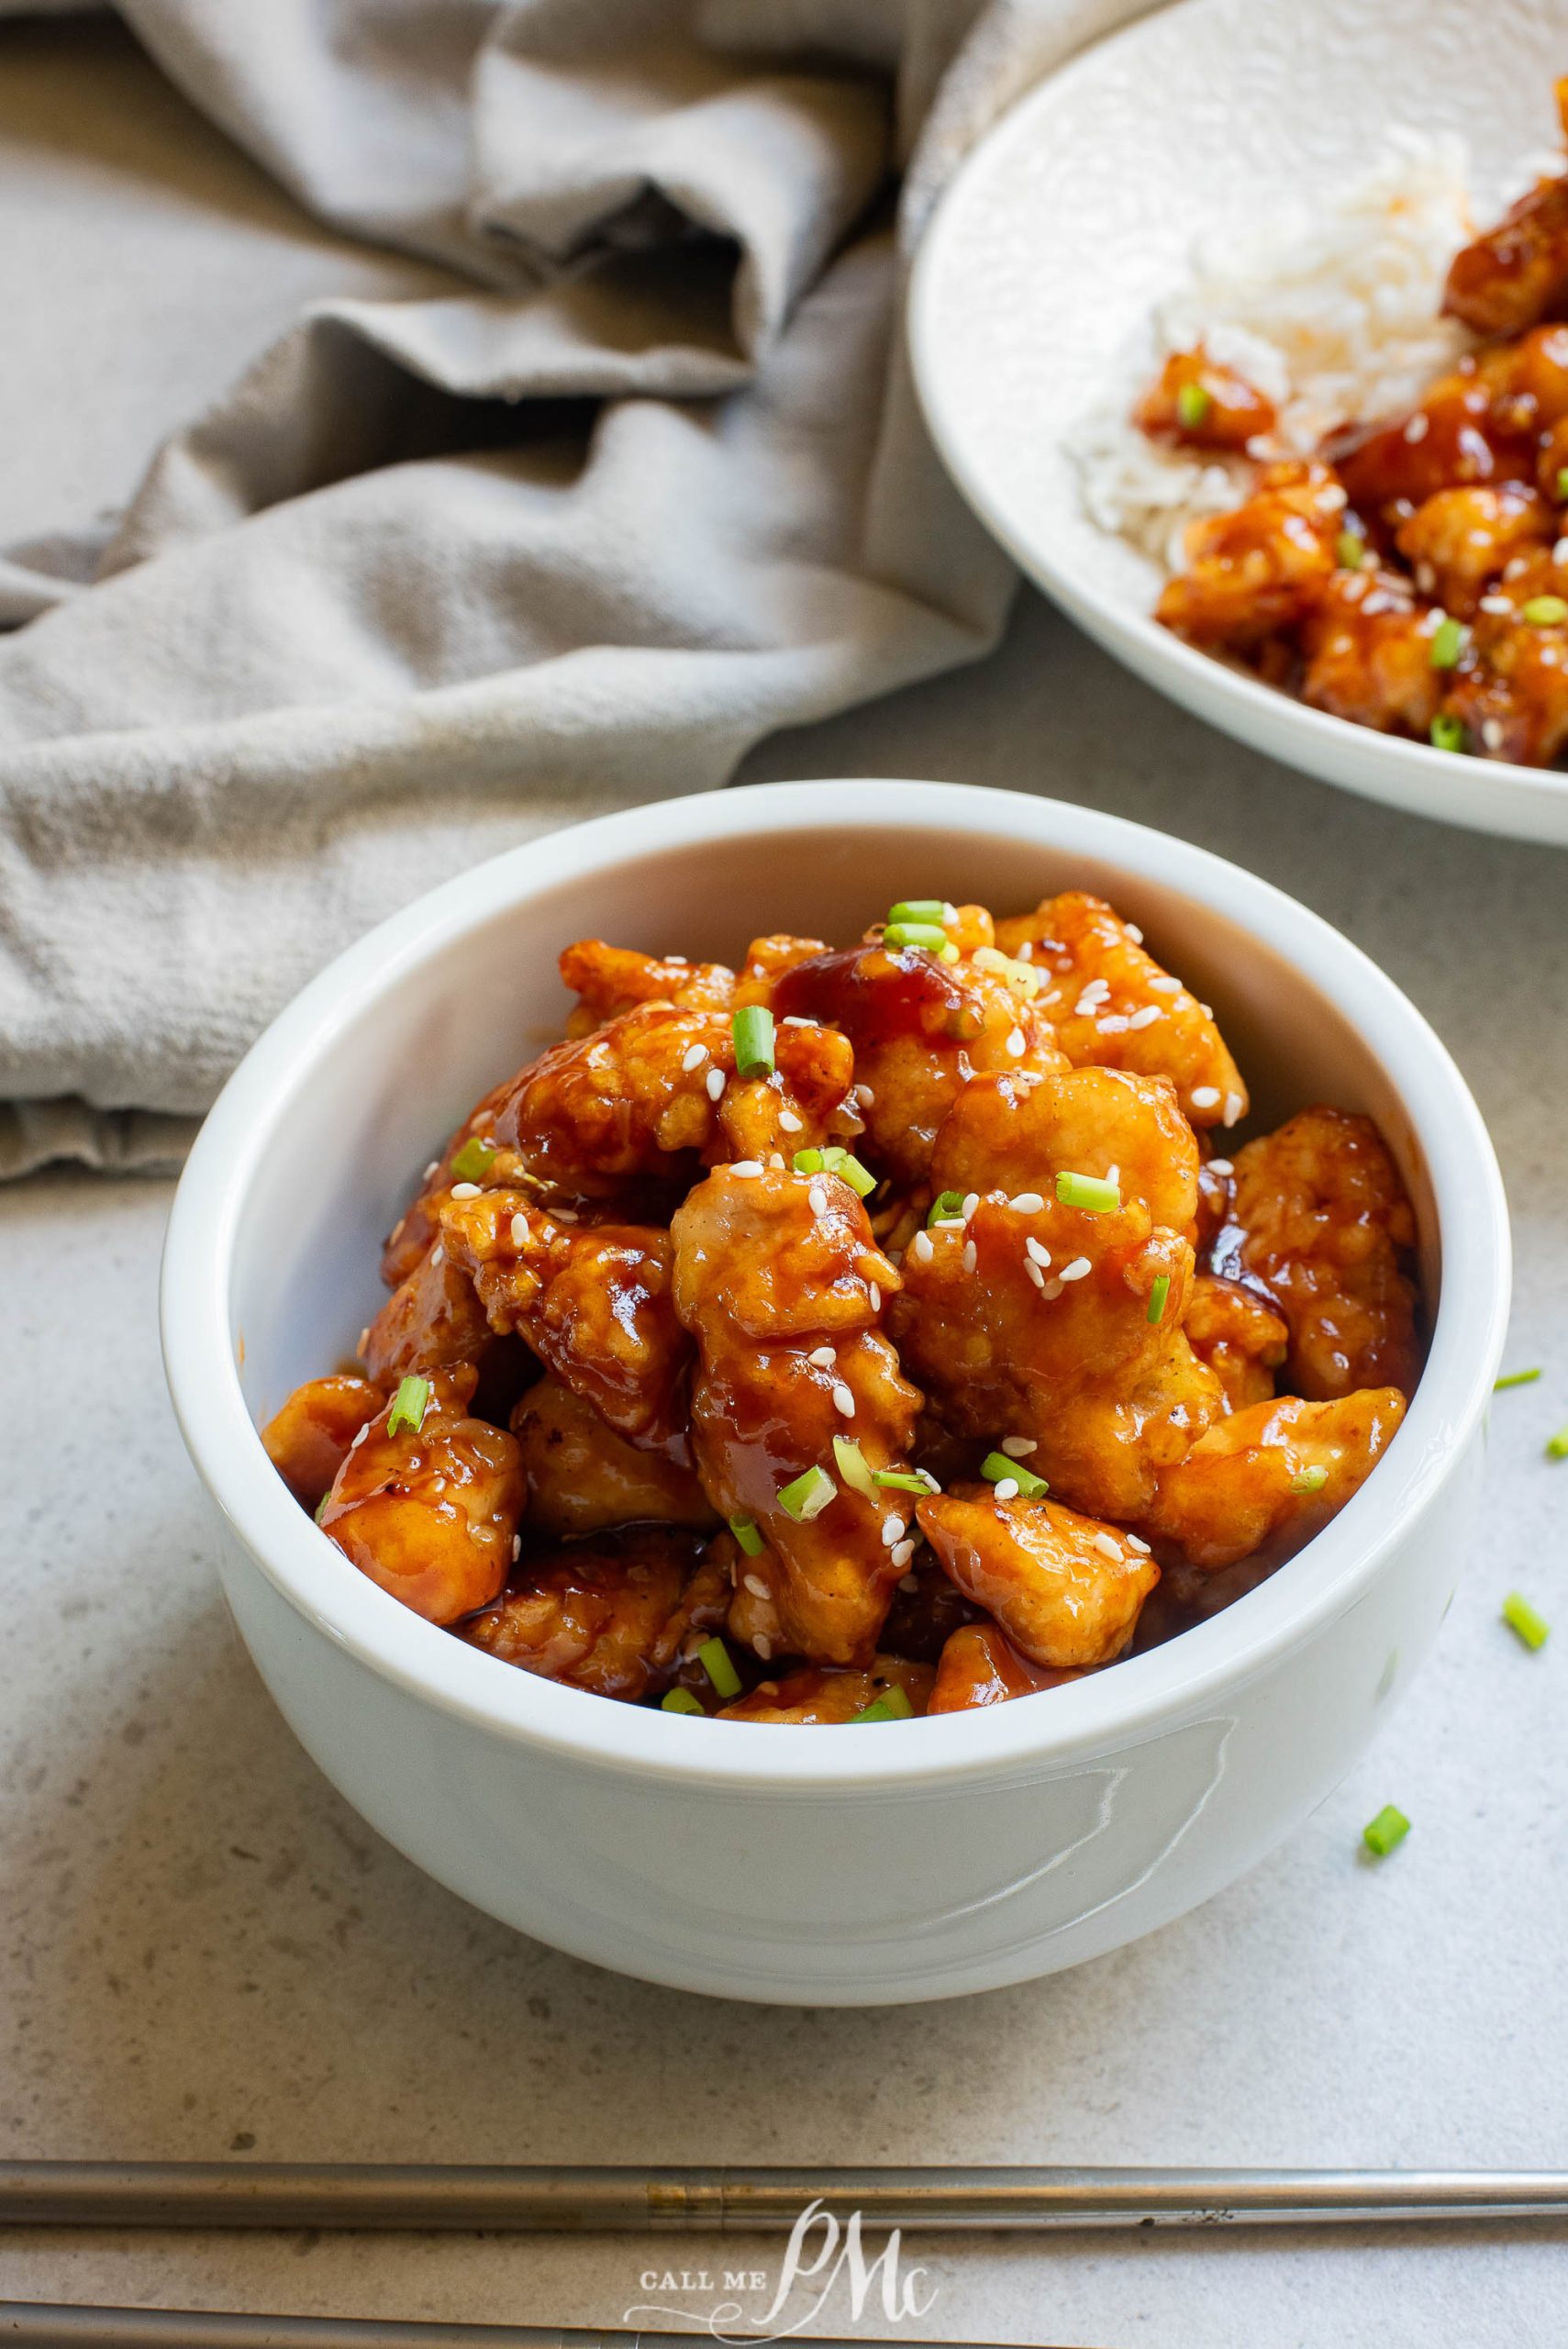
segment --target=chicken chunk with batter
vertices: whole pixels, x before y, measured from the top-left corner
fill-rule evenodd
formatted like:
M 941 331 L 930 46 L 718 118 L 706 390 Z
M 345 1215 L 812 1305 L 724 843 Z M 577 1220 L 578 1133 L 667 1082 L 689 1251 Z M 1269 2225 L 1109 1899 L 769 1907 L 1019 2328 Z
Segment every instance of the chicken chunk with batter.
M 1281 463 L 1265 468 L 1252 495 L 1231 511 L 1203 518 L 1188 527 L 1187 568 L 1167 582 L 1156 606 L 1156 618 L 1174 632 L 1206 650 L 1245 651 L 1304 618 L 1335 568 L 1334 545 L 1346 503 L 1346 492 L 1330 467 L 1315 462 Z
M 340 1373 L 308 1381 L 296 1387 L 261 1431 L 264 1450 L 297 1500 L 313 1511 L 332 1483 L 357 1434 L 385 1406 L 385 1389 L 358 1375 Z
M 713 1633 L 720 1623 L 728 1594 L 727 1580 L 690 1536 L 643 1527 L 595 1541 L 573 1543 L 529 1560 L 526 1579 L 462 1627 L 461 1637 L 507 1664 L 594 1694 L 634 1702 L 671 1684 L 687 1649 Z
M 1147 1542 L 1044 1497 L 1002 1498 L 986 1484 L 963 1484 L 917 1503 L 917 1515 L 929 1542 L 958 1589 L 993 1618 L 1013 1646 L 1033 1664 L 1058 1669 L 1089 1668 L 1113 1661 L 1130 1637 L 1144 1598 L 1160 1577 Z
M 664 1523 L 698 1529 L 715 1529 L 718 1522 L 691 1464 L 689 1442 L 684 1431 L 673 1433 L 661 1451 L 638 1447 L 609 1426 L 589 1401 L 554 1376 L 547 1375 L 528 1389 L 512 1412 L 510 1424 L 519 1444 L 528 1493 L 528 1518 L 531 1530 L 573 1537 L 634 1523 Z
M 879 1655 L 865 1669 L 804 1666 L 776 1680 L 764 1680 L 750 1693 L 725 1707 L 718 1717 L 727 1720 L 777 1725 L 831 1725 L 850 1723 L 869 1706 L 896 1688 L 908 1699 L 912 1715 L 924 1714 L 934 1676 L 931 1667 L 890 1655 Z
M 403 1280 L 368 1328 L 361 1352 L 372 1378 L 390 1384 L 408 1371 L 452 1367 L 478 1362 L 491 1337 L 490 1324 L 467 1271 L 450 1257 L 438 1237 Z
M 1173 1545 L 1192 1566 L 1211 1572 L 1246 1559 L 1270 1568 L 1296 1553 L 1338 1512 L 1359 1488 L 1399 1427 L 1407 1406 L 1397 1388 L 1364 1389 L 1321 1402 L 1292 1397 L 1249 1405 L 1211 1427 L 1183 1460 L 1162 1475 L 1156 1504 L 1144 1521 L 1146 1533 Z
M 981 1709 L 1062 1686 L 1083 1676 L 1075 1670 L 1037 1665 L 1014 1646 L 995 1623 L 983 1621 L 961 1627 L 951 1635 L 942 1649 L 926 1712 L 930 1715 Z
M 1232 1412 L 1273 1397 L 1276 1372 L 1285 1361 L 1289 1346 L 1289 1329 L 1284 1319 L 1253 1291 L 1235 1281 L 1200 1273 L 1194 1280 L 1185 1315 L 1184 1334 L 1196 1355 L 1214 1372 L 1223 1391 L 1225 1408 Z
M 588 1034 L 643 1003 L 657 1003 L 680 1009 L 728 1013 L 735 997 L 736 974 L 724 964 L 688 962 L 684 957 L 657 957 L 591 938 L 568 946 L 558 959 L 562 981 L 579 998 L 578 1008 L 566 1023 L 570 1038 Z

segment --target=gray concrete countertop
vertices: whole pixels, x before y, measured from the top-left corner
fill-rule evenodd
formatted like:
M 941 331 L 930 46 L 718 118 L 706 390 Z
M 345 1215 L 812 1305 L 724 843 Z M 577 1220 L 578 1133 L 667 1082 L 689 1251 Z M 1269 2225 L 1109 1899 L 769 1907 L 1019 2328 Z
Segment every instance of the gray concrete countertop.
M 1 1484 L 0 2155 L 727 2162 L 965 2161 L 1568 2164 L 1564 1787 L 1568 1780 L 1568 1465 L 1545 1461 L 1543 1438 L 1568 1419 L 1568 857 L 1401 818 L 1273 768 L 1163 705 L 1028 596 L 1000 656 L 978 669 L 765 746 L 745 777 L 858 773 L 951 776 L 1095 803 L 1197 841 L 1266 874 L 1353 936 L 1414 996 L 1456 1054 L 1493 1129 L 1510 1193 L 1519 1264 L 1510 1363 L 1545 1366 L 1541 1384 L 1496 1398 L 1483 1526 L 1435 1654 L 1365 1762 L 1284 1850 L 1210 1906 L 1135 1947 L 1044 1983 L 918 2010 L 745 2009 L 623 1981 L 509 1934 L 428 1882 L 360 1823 L 296 1748 L 235 1641 L 215 1587 L 206 1511 L 172 1428 L 158 1363 L 153 1304 L 167 1186 L 50 1174 L 0 1195 L 0 1415 L 9 1471 Z M 1171 2349 L 1465 2343 L 1477 2349 L 1547 2336 L 1562 2239 L 1515 2230 L 976 2241 L 916 2250 L 938 2299 L 909 2336 Z M 645 2270 L 715 2260 L 639 2242 L 105 2236 L 72 2241 L 39 2231 L 0 2240 L 0 2296 L 610 2326 L 651 2296 L 705 2318 L 720 2294 L 650 2292 Z M 181 110 L 187 181 L 170 208 L 199 279 L 202 217 L 226 202 L 243 214 L 282 311 L 333 258 L 236 161 L 228 180 Z M 0 390 L 9 433 L 0 481 L 40 518 L 39 435 L 17 447 L 55 390 L 47 353 L 22 350 Z M 12 118 L 0 174 L 54 168 L 39 123 L 65 33 L 30 27 L 3 55 L 33 77 L 33 113 Z M 1391 1798 L 1416 1822 L 1407 1844 L 1382 1867 L 1359 1856 L 1361 1823 Z M 1498 1622 L 1500 1598 L 1518 1586 L 1558 1627 L 1533 1657 Z M 108 491 L 73 441 L 53 513 L 73 520 Z M 217 376 L 274 321 L 256 295 L 220 325 Z M 132 403 L 144 437 L 176 395 L 149 354 Z M 99 201 L 109 220 L 117 171 L 152 172 L 142 116 Z M 0 247 L 8 310 L 26 292 L 23 239 Z M 723 2264 L 776 2270 L 777 2246 L 735 2246 Z M 137 361 L 129 297 L 104 348 Z M 840 2294 L 809 2329 L 849 2329 Z M 873 2301 L 860 2330 L 892 2331 Z

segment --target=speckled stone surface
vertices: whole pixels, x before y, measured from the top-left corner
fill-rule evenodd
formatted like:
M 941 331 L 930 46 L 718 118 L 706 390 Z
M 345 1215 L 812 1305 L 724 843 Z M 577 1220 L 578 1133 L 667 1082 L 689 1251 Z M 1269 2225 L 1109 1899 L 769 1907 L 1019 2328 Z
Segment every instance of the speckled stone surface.
M 880 773 L 954 776 L 1090 801 L 1197 840 L 1293 890 L 1368 949 L 1427 1011 L 1462 1064 L 1497 1139 L 1514 1212 L 1519 1265 L 1510 1361 L 1546 1366 L 1540 1385 L 1497 1398 L 1484 1525 L 1435 1654 L 1365 1763 L 1285 1849 L 1209 1907 L 1134 1948 L 1043 1984 L 910 2012 L 756 2011 L 627 1983 L 514 1937 L 424 1880 L 359 1823 L 295 1747 L 238 1646 L 215 1588 L 206 1509 L 171 1421 L 158 1366 L 154 1290 L 167 1188 L 52 1176 L 0 1194 L 0 2154 L 596 2161 L 965 2161 L 1568 2164 L 1564 1787 L 1568 1780 L 1568 1468 L 1543 1460 L 1543 1438 L 1568 1413 L 1568 859 L 1400 818 L 1274 770 L 1162 705 L 1029 597 L 995 662 L 765 748 L 747 776 Z M 1562 2306 L 1562 2236 L 1506 2232 L 981 2240 L 917 2252 L 938 2298 L 907 2336 L 1161 2349 L 1391 2349 L 1461 2341 L 1474 2349 L 1552 2338 Z M 637 2242 L 50 2236 L 0 2237 L 0 2296 L 612 2326 L 649 2294 L 639 2277 L 679 2254 Z M 199 269 L 150 337 L 132 300 L 113 311 L 118 212 L 140 203 L 145 235 L 213 255 L 239 220 L 272 293 L 224 325 L 224 371 L 330 251 L 164 99 L 183 178 L 159 181 L 159 139 L 108 128 L 107 36 L 92 35 L 70 135 L 108 150 L 71 169 L 35 125 L 67 65 L 64 28 L 0 31 L 0 195 L 56 174 L 45 267 L 93 249 L 112 312 L 93 326 L 149 433 L 180 388 L 170 338 L 201 342 Z M 47 351 L 24 337 L 0 381 L 0 490 L 39 516 L 46 467 L 72 517 L 109 491 L 83 404 L 65 429 Z M 1416 1821 L 1408 1842 L 1381 1868 L 1358 1856 L 1361 1822 L 1392 1798 Z M 1496 1616 L 1518 1586 L 1559 1626 L 1540 1655 L 1527 1655 Z M 28 290 L 26 239 L 0 242 L 0 277 L 13 303 Z M 725 2264 L 774 2269 L 776 2247 L 736 2245 Z M 810 2327 L 851 2330 L 841 2296 Z M 674 2296 L 699 2321 L 720 2295 Z M 858 2329 L 890 2331 L 874 2301 Z

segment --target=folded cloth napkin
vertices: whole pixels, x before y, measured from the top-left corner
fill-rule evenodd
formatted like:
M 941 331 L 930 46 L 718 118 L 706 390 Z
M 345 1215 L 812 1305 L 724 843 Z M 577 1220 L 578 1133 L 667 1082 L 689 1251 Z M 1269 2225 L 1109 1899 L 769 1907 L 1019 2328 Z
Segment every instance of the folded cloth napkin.
M 896 329 L 901 270 L 936 192 L 972 139 L 1029 81 L 1147 0 L 118 0 L 118 13 L 183 94 L 323 221 L 423 265 L 418 294 L 318 302 L 220 398 L 161 447 L 106 541 L 64 532 L 1 552 L 0 836 L 0 1174 L 64 1155 L 115 1167 L 169 1164 L 248 1041 L 312 971 L 374 919 L 473 859 L 585 813 L 720 784 L 758 738 L 984 653 L 1002 628 L 1012 577 L 948 484 L 918 425 Z

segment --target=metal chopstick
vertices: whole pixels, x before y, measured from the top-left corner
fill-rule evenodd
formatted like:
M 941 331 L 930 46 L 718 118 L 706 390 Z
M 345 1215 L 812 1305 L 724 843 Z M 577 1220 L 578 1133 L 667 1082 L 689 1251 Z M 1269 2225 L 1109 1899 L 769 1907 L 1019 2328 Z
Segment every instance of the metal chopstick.
M 693 2335 L 448 2322 L 253 2315 L 239 2313 L 0 2301 L 0 2345 L 7 2349 L 691 2349 Z M 809 2349 L 895 2349 L 889 2342 L 823 2340 L 813 2335 Z M 896 2349 L 918 2349 L 918 2344 L 904 2343 Z
M 840 2220 L 907 2231 L 1022 2230 L 1123 2225 L 1328 2224 L 1568 2218 L 1568 2172 L 1128 2168 L 1039 2166 L 885 2168 L 663 2168 L 488 2165 L 0 2161 L 0 2225 L 137 2226 L 165 2229 L 271 2228 L 730 2233 L 789 2231 L 810 2203 Z

